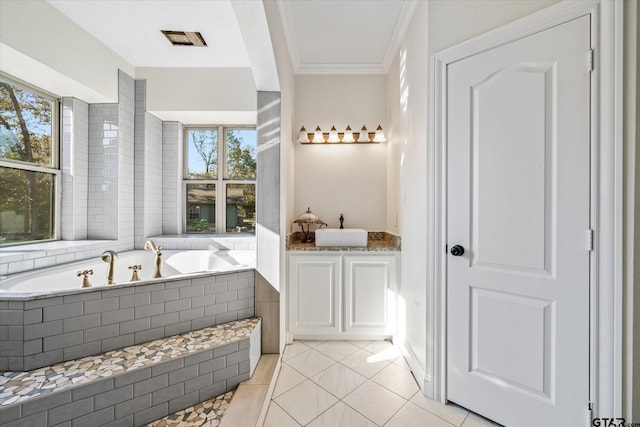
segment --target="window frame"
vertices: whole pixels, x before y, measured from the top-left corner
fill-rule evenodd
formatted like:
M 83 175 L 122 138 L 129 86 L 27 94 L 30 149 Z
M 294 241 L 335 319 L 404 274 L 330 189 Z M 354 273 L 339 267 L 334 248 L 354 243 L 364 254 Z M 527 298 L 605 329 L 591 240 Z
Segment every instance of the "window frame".
M 234 232 L 228 232 L 226 226 L 227 220 L 226 216 L 227 200 L 227 186 L 231 184 L 251 184 L 256 185 L 257 171 L 255 179 L 227 179 L 227 130 L 257 130 L 256 125 L 184 125 L 183 132 L 182 197 L 182 229 L 184 234 L 208 234 L 204 233 L 187 232 L 187 224 L 189 213 L 187 210 L 187 184 L 215 184 L 216 191 L 215 212 L 216 219 L 215 226 L 215 234 L 241 234 Z M 189 136 L 189 130 L 206 129 L 216 129 L 218 133 L 217 174 L 217 179 L 194 179 L 188 177 Z M 256 167 L 257 165 L 257 146 L 256 148 Z
M 60 158 L 61 148 L 60 143 L 62 107 L 62 103 L 60 97 L 22 80 L 0 71 L 0 80 L 4 81 L 20 88 L 28 91 L 40 97 L 48 99 L 52 102 L 51 121 L 51 165 L 40 165 L 19 160 L 0 158 L 0 167 L 39 173 L 45 173 L 53 176 L 54 188 L 53 195 L 53 235 L 50 239 L 32 240 L 20 242 L 8 243 L 0 243 L 0 247 L 8 247 L 33 244 L 56 241 L 61 239 L 61 216 L 62 194 L 62 172 L 60 166 Z

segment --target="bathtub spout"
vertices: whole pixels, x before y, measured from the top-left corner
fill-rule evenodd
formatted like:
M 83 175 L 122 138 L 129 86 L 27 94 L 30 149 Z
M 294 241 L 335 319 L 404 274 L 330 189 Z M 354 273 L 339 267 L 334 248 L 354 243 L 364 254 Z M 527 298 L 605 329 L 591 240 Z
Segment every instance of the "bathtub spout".
M 154 260 L 155 269 L 153 277 L 156 278 L 162 278 L 162 246 L 158 245 L 158 246 L 151 240 L 146 240 L 144 247 L 145 250 L 151 250 L 155 255 L 155 262 Z
M 109 266 L 107 278 L 107 285 L 114 284 L 114 279 L 113 281 L 114 273 L 114 262 L 117 257 L 117 253 L 111 249 L 106 251 L 101 254 L 101 259 L 105 262 L 109 263 Z

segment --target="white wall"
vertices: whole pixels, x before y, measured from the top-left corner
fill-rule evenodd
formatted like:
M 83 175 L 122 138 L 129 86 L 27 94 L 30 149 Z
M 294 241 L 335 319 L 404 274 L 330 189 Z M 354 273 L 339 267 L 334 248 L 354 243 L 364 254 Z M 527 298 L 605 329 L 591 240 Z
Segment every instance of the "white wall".
M 556 1 L 479 1 L 471 0 L 449 1 L 434 0 L 427 2 L 420 2 L 389 73 L 387 82 L 389 115 L 391 122 L 389 129 L 390 141 L 387 156 L 388 163 L 387 228 L 391 230 L 395 229 L 395 214 L 398 213 L 398 226 L 402 237 L 400 301 L 400 312 L 405 314 L 398 323 L 405 326 L 405 347 L 415 359 L 412 363 L 424 372 L 424 392 L 431 396 L 433 392 L 431 382 L 433 350 L 432 314 L 429 309 L 434 287 L 434 280 L 431 274 L 429 237 L 433 234 L 433 182 L 432 171 L 428 170 L 434 147 L 429 145 L 430 84 L 431 70 L 430 56 L 439 51 L 553 4 Z
M 304 213 L 308 207 L 331 227 L 339 227 L 339 214 L 344 213 L 346 228 L 362 228 L 374 231 L 384 231 L 386 227 L 386 143 L 365 145 L 302 145 L 295 142 L 294 216 Z M 297 132 L 303 124 L 308 131 L 313 131 L 318 125 L 327 133 L 333 124 L 341 132 L 349 125 L 358 132 L 363 124 L 372 132 L 380 123 L 384 129 L 387 125 L 386 104 L 386 78 L 382 75 L 335 76 L 321 75 L 300 75 L 296 77 L 295 94 L 295 132 L 293 138 L 297 138 Z
M 136 72 L 136 79 L 146 79 L 147 91 L 147 111 L 164 121 L 178 121 L 185 124 L 256 124 L 256 88 L 251 68 L 153 68 L 137 67 Z
M 0 69 L 32 84 L 60 96 L 72 96 L 90 103 L 118 102 L 118 89 L 117 70 L 120 69 L 129 75 L 134 76 L 134 67 L 78 26 L 46 1 L 0 1 Z

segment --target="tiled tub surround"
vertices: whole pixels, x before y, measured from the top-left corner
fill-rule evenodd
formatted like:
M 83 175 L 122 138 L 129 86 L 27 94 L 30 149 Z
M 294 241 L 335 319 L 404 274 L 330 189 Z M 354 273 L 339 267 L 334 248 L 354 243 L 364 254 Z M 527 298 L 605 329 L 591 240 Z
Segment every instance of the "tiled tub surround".
M 350 251 L 354 252 L 377 251 L 396 251 L 400 250 L 401 242 L 400 236 L 385 232 L 368 232 L 367 247 L 317 247 L 313 241 L 309 243 L 302 243 L 302 233 L 298 231 L 287 235 L 286 242 L 286 249 L 290 251 Z M 315 233 L 312 231 L 312 241 L 315 237 Z
M 0 371 L 18 371 L 31 370 L 57 363 L 109 351 L 222 323 L 254 316 L 255 270 L 251 268 L 228 273 L 207 273 L 175 278 L 157 279 L 148 284 L 134 283 L 68 291 L 58 294 L 36 297 L 8 298 L 0 297 Z
M 184 334 L 48 367 L 31 372 L 9 373 L 0 376 L 0 418 L 4 426 L 52 426 L 72 420 L 74 426 L 100 426 L 116 421 L 118 425 L 141 425 L 229 391 L 251 376 L 260 358 L 260 318 L 237 321 Z

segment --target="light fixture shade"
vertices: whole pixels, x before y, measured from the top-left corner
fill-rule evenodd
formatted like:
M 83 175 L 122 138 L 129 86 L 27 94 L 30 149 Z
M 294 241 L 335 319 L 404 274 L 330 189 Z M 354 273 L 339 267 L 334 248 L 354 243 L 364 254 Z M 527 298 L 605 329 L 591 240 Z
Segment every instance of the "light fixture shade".
M 385 141 L 385 137 L 384 132 L 380 124 L 376 129 L 375 134 L 373 141 L 376 142 L 383 142 Z
M 347 142 L 352 143 L 350 142 L 355 142 L 352 129 L 348 125 L 343 135 L 342 143 L 343 142 Z
M 331 143 L 335 143 L 340 142 L 340 141 L 337 130 L 336 129 L 333 125 L 329 133 L 329 137 L 327 142 Z
M 309 143 L 310 141 L 308 137 L 308 134 L 304 126 L 302 126 L 299 133 L 298 142 L 303 143 Z
M 322 132 L 322 131 L 318 125 L 314 132 L 313 142 L 316 143 L 320 143 L 325 142 L 324 139 Z
M 363 125 L 358 138 L 357 142 L 370 142 L 370 140 L 368 132 L 365 126 Z

